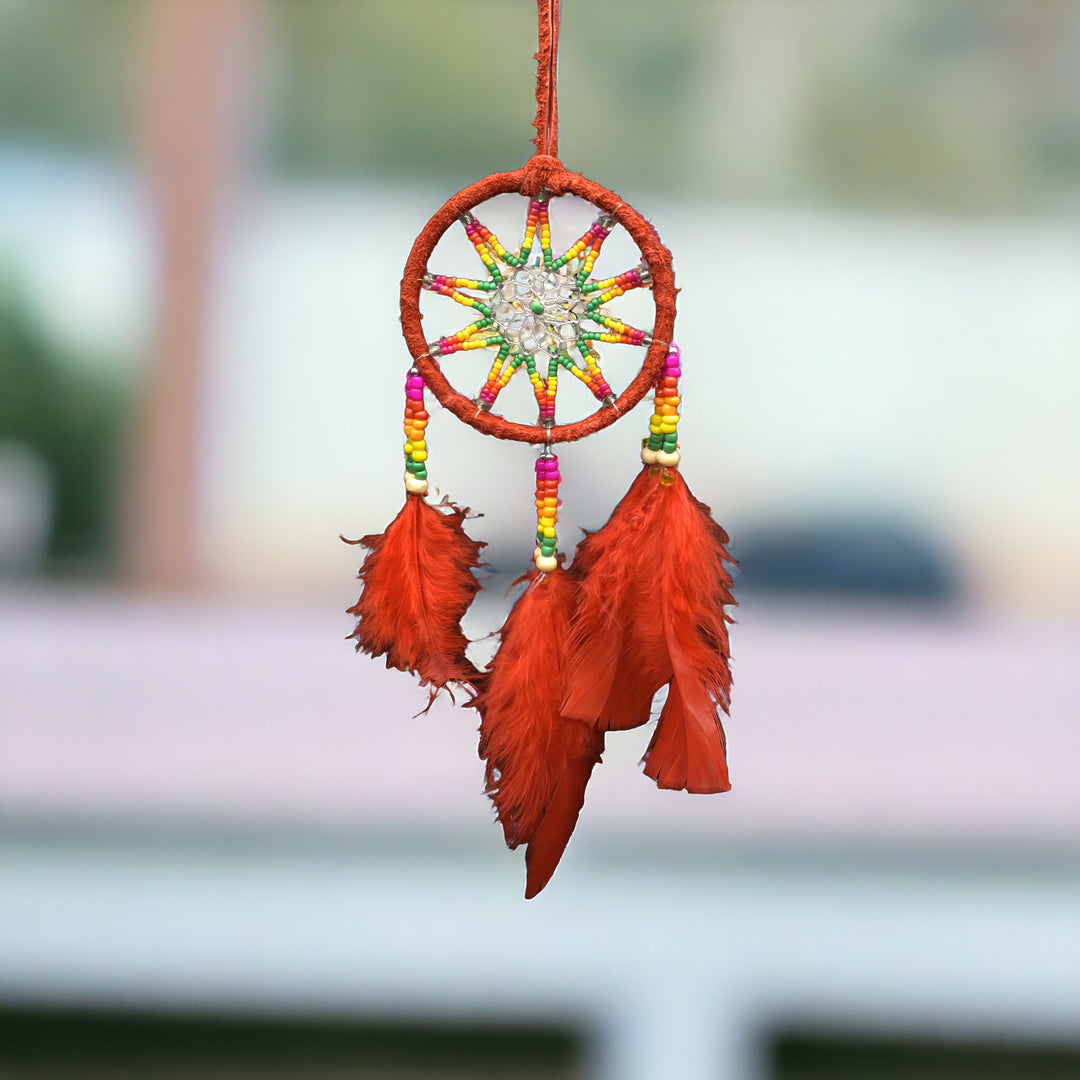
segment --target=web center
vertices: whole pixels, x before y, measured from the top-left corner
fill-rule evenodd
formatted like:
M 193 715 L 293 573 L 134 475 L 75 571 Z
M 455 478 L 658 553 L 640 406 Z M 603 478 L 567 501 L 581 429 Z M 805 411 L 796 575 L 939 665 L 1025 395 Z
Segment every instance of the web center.
M 542 267 L 523 267 L 516 270 L 496 291 L 492 307 L 492 319 L 514 350 L 531 356 L 540 353 L 552 354 L 567 349 L 576 342 L 581 331 L 580 323 L 586 316 L 586 304 L 581 290 L 574 279 L 566 273 L 548 270 Z

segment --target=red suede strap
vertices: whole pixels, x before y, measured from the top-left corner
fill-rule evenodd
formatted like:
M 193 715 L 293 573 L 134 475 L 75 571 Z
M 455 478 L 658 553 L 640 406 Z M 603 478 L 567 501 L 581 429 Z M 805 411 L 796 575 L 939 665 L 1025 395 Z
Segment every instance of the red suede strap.
M 533 140 L 537 154 L 554 157 L 558 154 L 557 66 L 560 0 L 538 0 L 538 36 L 536 100 L 537 110 L 534 126 L 537 133 Z

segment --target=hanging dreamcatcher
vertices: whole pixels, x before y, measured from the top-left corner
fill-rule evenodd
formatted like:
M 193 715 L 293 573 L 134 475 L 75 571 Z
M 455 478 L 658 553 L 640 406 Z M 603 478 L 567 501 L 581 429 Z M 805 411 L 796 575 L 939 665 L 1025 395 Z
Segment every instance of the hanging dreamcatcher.
M 557 156 L 556 64 L 558 0 L 540 0 L 535 154 L 521 170 L 486 177 L 452 197 L 431 219 L 413 244 L 401 284 L 401 323 L 413 364 L 405 383 L 405 506 L 384 533 L 360 540 L 369 550 L 359 574 L 364 589 L 354 608 L 356 648 L 416 675 L 432 694 L 454 685 L 465 689 L 480 717 L 480 756 L 486 763 L 486 787 L 510 848 L 526 844 L 527 898 L 549 881 L 575 826 L 591 771 L 600 760 L 606 732 L 646 725 L 658 690 L 668 691 L 644 760 L 644 772 L 661 787 L 703 793 L 729 789 L 724 736 L 717 708 L 727 710 L 730 686 L 727 605 L 733 604 L 726 533 L 691 493 L 677 468 L 681 357 L 673 338 L 676 293 L 671 256 L 650 224 L 613 192 L 563 167 Z M 524 589 L 507 618 L 496 655 L 483 672 L 469 661 L 460 622 L 480 586 L 474 575 L 482 545 L 463 530 L 465 512 L 448 501 L 429 503 L 426 391 L 456 417 L 484 435 L 535 444 L 536 545 Z M 556 533 L 561 477 L 555 446 L 599 432 L 633 408 L 651 389 L 655 408 L 640 453 L 643 467 L 605 526 L 580 541 L 569 569 L 563 569 Z M 524 224 L 520 245 L 508 250 L 474 212 L 481 203 L 505 192 L 523 197 Z M 553 248 L 549 220 L 568 193 L 590 202 L 599 213 L 591 227 L 564 252 Z M 428 262 L 441 237 L 455 225 L 462 226 L 483 267 L 463 276 L 438 273 Z M 435 341 L 424 338 L 419 302 L 424 289 L 468 309 L 468 326 Z M 519 371 L 530 380 L 539 410 L 536 424 L 515 423 L 497 413 L 500 392 Z M 625 229 L 641 254 L 638 264 L 602 280 L 593 271 L 605 239 L 617 228 Z M 556 406 L 560 379 L 581 382 L 599 405 L 586 419 L 560 424 Z M 644 350 L 640 371 L 618 395 L 603 374 L 603 354 L 608 348 Z M 630 326 L 617 315 L 617 298 L 639 288 L 651 291 L 656 314 L 650 331 Z M 486 376 L 468 362 L 475 350 L 489 357 Z M 469 395 L 454 388 L 447 373 L 459 384 L 473 377 L 480 389 Z

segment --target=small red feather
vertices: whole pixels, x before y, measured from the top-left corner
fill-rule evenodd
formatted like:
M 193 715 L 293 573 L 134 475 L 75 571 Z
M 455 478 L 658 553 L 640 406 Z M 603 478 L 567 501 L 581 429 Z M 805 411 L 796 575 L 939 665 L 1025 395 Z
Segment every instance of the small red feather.
M 644 759 L 646 772 L 659 786 L 701 793 L 729 790 L 725 738 L 716 707 L 727 711 L 731 684 L 726 606 L 734 604 L 726 533 L 712 518 L 708 507 L 692 495 L 678 471 L 643 468 L 604 528 L 582 540 L 571 571 L 579 584 L 579 600 L 574 617 L 571 648 L 572 662 L 563 711 L 603 729 L 632 728 L 648 722 L 653 695 L 668 684 L 668 697 Z
M 476 688 L 480 675 L 465 653 L 468 642 L 459 624 L 480 586 L 472 571 L 479 566 L 479 552 L 484 545 L 468 537 L 463 527 L 466 511 L 446 501 L 433 507 L 422 496 L 409 494 L 404 506 L 385 532 L 353 541 L 370 549 L 358 574 L 363 586 L 360 598 L 348 612 L 358 617 L 352 637 L 358 650 L 376 657 L 386 655 L 386 666 L 417 674 L 422 686 L 431 686 L 432 698 L 451 682 Z
M 502 630 L 500 647 L 489 666 L 474 705 L 481 714 L 479 754 L 486 762 L 486 790 L 494 804 L 508 847 L 528 844 L 526 898 L 534 897 L 550 879 L 574 830 L 593 767 L 600 761 L 605 736 L 591 724 L 564 716 L 560 708 L 567 671 L 567 646 L 576 589 L 561 567 L 550 574 L 529 573 L 526 588 L 513 607 Z

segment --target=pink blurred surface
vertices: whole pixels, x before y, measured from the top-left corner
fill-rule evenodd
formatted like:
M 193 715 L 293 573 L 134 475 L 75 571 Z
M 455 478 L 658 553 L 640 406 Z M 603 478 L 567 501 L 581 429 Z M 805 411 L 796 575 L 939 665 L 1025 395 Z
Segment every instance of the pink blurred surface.
M 492 826 L 476 749 L 476 714 L 441 701 L 420 717 L 427 696 L 406 677 L 352 652 L 346 615 L 300 606 L 13 592 L 3 598 L 0 621 L 0 806 L 5 815 L 309 826 L 476 834 Z M 793 841 L 809 839 L 1080 848 L 1080 693 L 1075 672 L 1080 626 L 877 609 L 792 610 L 744 608 L 733 634 L 736 679 L 732 719 L 726 723 L 734 789 L 721 797 L 657 791 L 635 764 L 648 739 L 648 730 L 613 735 L 590 789 L 578 834 Z

